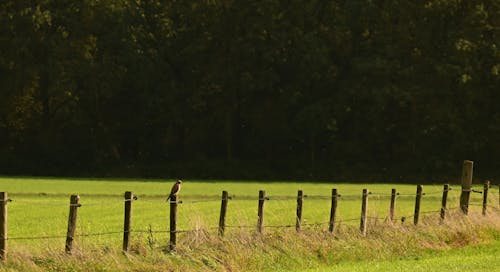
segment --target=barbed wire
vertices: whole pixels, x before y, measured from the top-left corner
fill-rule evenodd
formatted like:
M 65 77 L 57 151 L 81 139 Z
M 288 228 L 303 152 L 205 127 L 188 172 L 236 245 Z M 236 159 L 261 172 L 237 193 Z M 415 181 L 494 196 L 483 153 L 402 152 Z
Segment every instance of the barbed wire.
M 154 203 L 167 204 L 167 203 L 174 204 L 172 203 L 181 204 L 191 204 L 211 202 L 218 202 L 223 199 L 201 199 L 187 200 L 169 201 L 163 200 L 133 199 L 129 199 L 117 201 L 106 201 L 97 203 L 93 202 L 81 203 L 76 204 L 60 203 L 44 203 L 40 201 L 36 201 L 16 200 L 9 199 L 8 202 L 15 203 L 32 204 L 38 206 L 76 206 L 80 207 L 91 206 L 101 206 L 113 204 L 119 205 L 123 203 L 135 201 Z M 296 200 L 300 199 L 298 197 L 276 196 L 277 197 L 266 197 L 262 199 L 257 198 L 253 199 L 245 198 L 240 198 L 236 199 L 231 197 L 226 200 L 256 200 L 273 201 Z M 304 195 L 303 200 L 310 199 L 332 199 L 333 196 L 311 195 Z M 340 194 L 336 196 L 339 198 L 359 197 L 362 195 L 340 195 Z M 375 193 L 372 192 L 368 195 L 377 196 L 390 196 L 393 194 Z M 405 194 L 397 193 L 396 196 L 416 196 L 416 194 Z M 422 196 L 433 194 L 437 194 L 441 192 L 433 192 L 429 193 L 422 193 Z M 489 202 L 494 202 L 490 197 Z M 480 201 L 479 199 L 476 201 Z
M 437 213 L 438 213 L 442 212 L 440 211 L 442 210 L 437 210 L 433 211 L 424 211 L 418 212 L 421 214 Z
M 317 223 L 301 223 L 301 226 L 318 226 L 328 224 L 331 222 L 319 222 Z
M 18 203 L 25 204 L 31 204 L 34 206 L 66 206 L 66 207 L 70 205 L 71 204 L 65 203 L 45 203 L 32 201 L 14 200 L 13 199 L 10 205 L 14 205 Z
M 121 205 L 124 203 L 136 201 L 148 203 L 169 204 L 167 203 L 186 204 L 191 204 L 211 202 L 219 202 L 223 198 L 207 198 L 178 200 L 174 202 L 163 199 L 139 198 L 137 196 L 132 199 L 110 200 L 99 202 L 86 202 L 74 204 L 64 203 L 49 203 L 42 201 L 16 200 L 9 199 L 0 201 L 33 205 L 40 206 L 54 206 L 77 207 L 98 206 Z M 264 198 L 246 197 L 239 197 L 231 196 L 226 200 L 247 201 L 249 200 L 254 201 L 258 200 L 263 201 L 291 201 L 301 199 L 297 196 L 268 196 Z M 190 230 L 177 230 L 173 231 L 167 230 L 130 230 L 129 233 L 186 233 L 203 232 L 220 228 L 218 227 L 203 228 Z M 59 239 L 68 238 L 64 235 L 47 235 L 45 236 L 25 236 L 5 238 L 5 240 L 30 240 L 53 239 Z M 334 196 L 330 195 L 303 195 L 302 200 L 312 199 L 332 199 L 333 197 L 342 198 L 357 198 L 362 196 L 361 192 L 360 194 L 338 195 Z M 101 236 L 128 233 L 126 231 L 111 231 L 107 232 L 85 233 L 75 235 L 70 238 L 82 237 Z M 448 212 L 461 207 L 443 207 L 440 210 L 420 211 L 420 214 L 440 213 L 443 209 Z M 262 228 L 292 228 L 296 226 L 295 224 L 288 224 L 284 225 L 263 225 Z M 248 228 L 257 229 L 258 225 L 225 225 L 224 228 Z M 345 222 L 360 221 L 361 217 L 346 219 L 336 218 L 335 223 L 340 224 Z M 392 193 L 386 193 L 370 192 L 370 196 L 376 196 L 379 201 L 381 197 L 392 196 Z M 300 226 L 319 226 L 331 223 L 330 222 L 308 223 L 300 223 Z M 413 217 L 415 213 L 405 216 L 398 216 L 402 219 L 393 218 L 392 221 L 406 220 Z M 364 219 L 379 220 L 388 220 L 388 217 L 368 216 Z M 422 193 L 422 196 L 442 194 L 443 190 Z M 417 193 L 407 194 L 402 194 L 397 192 L 395 197 L 404 196 L 410 196 L 415 197 Z M 489 200 L 487 208 L 496 211 L 500 209 L 491 205 Z M 483 206 L 483 203 L 477 203 L 471 202 L 469 206 Z M 477 190 L 471 190 L 471 192 L 482 192 Z M 455 188 L 449 187 L 448 192 Z M 495 187 L 500 185 L 491 185 Z
M 361 217 L 357 218 L 343 219 L 341 219 L 337 220 L 340 222 L 345 222 L 356 221 L 360 221 L 361 219 Z
M 203 199 L 195 199 L 179 200 L 175 202 L 158 199 L 153 200 L 136 196 L 134 196 L 134 199 L 128 199 L 109 201 L 110 200 L 104 201 L 98 203 L 94 202 L 81 203 L 77 204 L 57 203 L 48 203 L 41 201 L 36 201 L 16 200 L 8 199 L 9 202 L 38 205 L 36 206 L 64 206 L 73 205 L 90 206 L 109 205 L 114 204 L 119 205 L 125 202 L 139 201 L 149 203 L 159 203 L 192 204 L 210 202 L 218 202 L 222 200 L 221 198 L 211 199 L 201 198 Z M 262 199 L 244 196 L 242 197 L 237 197 L 233 195 L 228 198 L 228 200 L 239 201 L 247 201 L 251 200 L 255 201 L 259 200 L 270 201 L 279 201 L 296 200 L 300 198 L 296 196 L 268 196 Z M 328 195 L 303 195 L 302 200 L 313 199 L 330 199 L 334 196 Z M 360 197 L 363 195 L 361 194 L 338 194 L 337 198 L 349 198 Z M 415 197 L 417 193 L 405 193 L 397 192 L 395 197 L 407 197 L 405 196 Z M 442 194 L 444 190 L 437 190 L 439 191 L 423 192 L 421 196 Z M 369 195 L 374 196 L 392 196 L 392 193 L 369 192 Z M 471 190 L 471 192 L 482 193 L 482 191 L 476 190 Z M 451 191 L 455 190 L 452 186 L 446 191 Z
M 59 235 L 56 235 L 52 236 L 40 236 L 22 237 L 8 237 L 4 239 L 6 240 L 35 240 L 52 239 L 60 239 L 67 238 L 67 236 Z
M 195 200 L 183 201 L 183 203 L 190 204 L 204 203 L 211 202 L 219 202 L 223 199 L 215 199 L 213 200 Z M 230 200 L 229 198 L 228 200 Z
M 199 232 L 209 230 L 214 230 L 219 228 L 217 227 L 210 227 L 212 228 L 207 228 L 188 230 L 177 230 L 173 231 L 167 230 L 141 230 L 119 231 L 102 232 L 94 233 L 90 233 L 76 234 L 72 236 L 68 236 L 71 238 L 86 237 L 99 236 L 103 236 L 116 234 L 133 233 L 178 233 Z M 63 239 L 69 237 L 65 235 L 50 235 L 48 236 L 34 236 L 8 237 L 4 240 L 35 240 L 56 239 Z
M 173 231 L 169 230 L 142 230 L 142 229 L 126 231 L 115 231 L 91 233 L 76 234 L 70 238 L 101 236 L 127 233 L 186 233 L 205 232 L 209 230 L 218 230 L 220 227 L 210 227 L 206 228 L 202 228 L 189 230 L 177 230 Z M 33 240 L 56 239 L 69 238 L 65 235 L 50 235 L 48 236 L 40 236 L 10 237 L 4 239 L 6 240 Z M 263 225 L 262 228 L 292 228 L 297 226 L 294 224 L 289 224 L 285 225 Z M 335 219 L 335 223 L 340 224 L 345 222 L 360 221 L 362 217 L 359 217 L 346 219 L 340 218 Z M 258 225 L 225 225 L 224 228 L 253 228 L 257 229 Z M 414 212 L 413 214 L 396 216 L 398 217 L 391 220 L 393 221 L 404 221 L 415 216 Z M 319 226 L 327 224 L 330 224 L 329 220 L 328 222 L 306 223 L 300 223 L 300 226 Z M 379 220 L 389 220 L 389 217 L 367 216 L 364 219 Z M 422 211 L 418 214 L 440 213 L 442 210 L 434 210 L 432 211 Z M 451 207 L 446 209 L 446 211 L 451 211 L 460 207 Z M 500 210 L 500 208 L 494 207 L 488 207 L 496 210 Z
M 116 234 L 122 234 L 125 232 L 123 231 L 114 231 L 112 232 L 105 232 L 95 233 L 79 234 L 74 235 L 74 237 L 83 237 L 98 236 L 102 236 Z
M 67 238 L 69 237 L 65 235 L 53 235 L 51 236 L 37 236 L 17 237 L 7 237 L 6 240 L 34 240 L 53 239 L 58 239 Z M 72 236 L 69 236 L 70 238 L 83 237 L 98 236 L 102 236 L 114 234 L 122 234 L 125 232 L 123 231 L 113 231 L 111 232 L 104 232 L 94 233 L 76 234 L 71 237 Z
M 218 202 L 222 199 L 217 199 L 209 200 L 205 199 L 195 200 L 179 200 L 177 201 L 155 200 L 140 199 L 142 200 L 134 199 L 135 200 L 128 199 L 125 200 L 121 200 L 113 202 L 109 201 L 105 201 L 96 203 L 97 202 L 80 203 L 76 204 L 60 203 L 45 203 L 41 201 L 12 200 L 8 201 L 16 205 L 16 203 L 29 204 L 36 206 L 75 206 L 79 207 L 90 206 L 102 206 L 117 205 L 121 205 L 127 202 L 135 202 L 137 201 L 151 203 L 165 204 L 172 203 L 181 204 L 185 204 L 211 202 Z
M 331 194 L 330 196 L 322 195 L 305 195 L 308 197 L 304 197 L 304 200 L 311 199 L 311 200 L 318 199 L 332 199 L 332 198 Z M 337 198 L 343 197 L 347 197 L 346 196 L 342 194 L 343 195 L 337 195 Z
M 229 228 L 257 228 L 257 225 L 252 226 L 248 225 L 240 225 L 236 226 L 232 225 L 227 225 L 224 227 Z
M 296 225 L 266 225 L 262 227 L 266 228 L 287 228 L 296 227 Z
M 119 205 L 123 203 L 131 200 L 111 201 L 95 202 L 86 202 L 74 204 L 70 203 L 49 203 L 41 201 L 18 200 L 9 199 L 10 205 L 19 203 L 24 204 L 29 204 L 35 206 L 67 206 L 65 207 L 71 206 L 69 207 L 75 206 L 79 207 L 88 206 L 100 206 Z

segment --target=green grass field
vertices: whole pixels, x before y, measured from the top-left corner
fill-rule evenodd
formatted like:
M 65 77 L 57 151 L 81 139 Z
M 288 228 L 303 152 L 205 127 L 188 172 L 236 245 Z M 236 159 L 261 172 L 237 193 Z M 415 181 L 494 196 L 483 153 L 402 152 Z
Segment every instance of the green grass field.
M 364 271 L 377 272 L 404 271 L 424 272 L 457 271 L 483 272 L 488 270 L 489 272 L 500 271 L 500 241 L 496 241 L 489 244 L 475 245 L 457 249 L 437 251 L 435 250 L 423 252 L 421 255 L 403 259 L 396 257 L 391 260 L 380 260 L 361 262 L 347 262 L 332 266 L 332 267 L 309 270 L 309 272 L 319 272 L 334 271 L 341 272 L 356 271 L 360 272 Z
M 159 252 L 168 244 L 169 205 L 164 201 L 174 180 L 106 180 L 27 178 L 0 178 L 0 191 L 5 191 L 13 201 L 8 203 L 8 249 L 13 255 L 25 254 L 46 256 L 47 252 L 63 252 L 67 225 L 70 194 L 80 194 L 82 207 L 78 208 L 77 236 L 74 246 L 83 254 L 97 250 L 120 252 L 123 227 L 124 191 L 132 191 L 139 199 L 133 202 L 132 233 L 133 248 L 138 252 Z M 233 198 L 228 204 L 226 237 L 239 237 L 243 235 L 255 235 L 257 216 L 258 190 L 265 190 L 269 200 L 265 204 L 265 234 L 271 236 L 275 233 L 286 233 L 295 237 L 294 229 L 279 226 L 294 226 L 295 220 L 297 190 L 303 190 L 305 194 L 303 216 L 305 233 L 324 233 L 328 226 L 331 189 L 335 187 L 342 196 L 338 202 L 337 228 L 341 231 L 356 233 L 361 211 L 361 194 L 364 187 L 372 192 L 368 201 L 369 233 L 387 227 L 383 220 L 388 216 L 391 188 L 396 188 L 400 194 L 396 203 L 396 218 L 408 217 L 403 226 L 412 227 L 416 185 L 385 184 L 304 183 L 294 182 L 239 182 L 193 181 L 185 180 L 179 197 L 183 202 L 178 209 L 178 230 L 198 230 L 197 232 L 179 233 L 178 244 L 179 254 L 203 254 L 203 239 L 215 239 L 219 217 L 221 192 L 226 189 Z M 421 212 L 423 226 L 439 226 L 439 211 L 441 204 L 442 184 L 424 185 Z M 453 190 L 449 192 L 448 206 L 453 214 L 457 208 L 460 188 L 452 185 Z M 479 213 L 483 195 L 473 193 L 471 201 L 471 213 Z M 498 211 L 498 189 L 491 192 L 490 204 L 492 211 Z M 263 267 L 256 265 L 255 270 L 275 270 L 281 267 Z M 188 266 L 183 269 L 199 268 L 195 257 L 193 267 Z M 310 265 L 320 268 L 324 264 L 320 261 Z M 299 267 L 311 267 L 300 261 Z M 175 263 L 175 256 L 165 261 Z M 198 248 L 200 252 L 192 253 L 193 248 Z M 380 260 L 386 261 L 388 255 Z M 351 262 L 355 267 L 358 262 Z

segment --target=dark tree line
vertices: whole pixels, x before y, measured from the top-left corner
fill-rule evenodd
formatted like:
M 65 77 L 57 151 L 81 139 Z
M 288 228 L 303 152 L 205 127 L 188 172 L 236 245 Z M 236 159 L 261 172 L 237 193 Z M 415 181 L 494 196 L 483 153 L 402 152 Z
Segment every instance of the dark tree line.
M 496 0 L 437 0 L 415 1 L 377 0 L 328 1 L 320 0 L 257 0 L 253 1 L 207 0 L 173 1 L 148 0 L 72 1 L 41 0 L 37 1 L 1 1 L 0 6 L 0 171 L 4 174 L 57 175 L 102 175 L 267 178 L 397 177 L 406 175 L 424 178 L 455 174 L 463 159 L 476 160 L 487 175 L 500 175 L 500 2 Z

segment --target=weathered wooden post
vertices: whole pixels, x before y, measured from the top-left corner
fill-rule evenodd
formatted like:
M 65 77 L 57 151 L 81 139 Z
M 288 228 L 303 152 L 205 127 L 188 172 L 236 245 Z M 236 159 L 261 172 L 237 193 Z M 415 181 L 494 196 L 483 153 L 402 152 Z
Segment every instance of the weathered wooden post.
M 75 233 L 76 229 L 77 215 L 78 207 L 80 207 L 81 206 L 79 202 L 80 198 L 78 195 L 71 195 L 70 200 L 70 204 L 68 220 L 68 224 L 66 241 L 65 250 L 67 254 L 71 254 L 72 247 Z
M 225 219 L 227 210 L 228 198 L 228 193 L 227 191 L 223 191 L 222 194 L 221 207 L 220 212 L 219 225 L 218 230 L 218 234 L 221 238 L 224 234 L 225 228 Z
M 394 217 L 395 205 L 397 192 L 395 188 L 394 187 L 391 191 L 390 209 L 389 214 L 389 220 L 392 224 Z
M 414 224 L 417 225 L 419 220 L 420 207 L 422 194 L 422 185 L 417 185 L 416 199 L 415 202 L 414 219 Z
M 125 201 L 124 204 L 125 211 L 124 209 L 124 223 L 123 244 L 123 252 L 128 252 L 131 226 L 132 205 L 132 201 L 134 200 L 132 192 L 128 191 L 124 194 Z
M 0 192 L 0 257 L 1 261 L 6 259 L 7 251 L 7 226 L 8 228 L 7 219 L 7 202 L 9 201 L 7 192 Z
M 442 222 L 445 218 L 446 214 L 447 198 L 449 189 L 450 191 L 449 184 L 444 184 L 442 198 L 441 206 L 440 215 Z
M 469 202 L 472 185 L 473 169 L 473 161 L 466 160 L 463 162 L 462 181 L 462 190 L 460 198 L 460 207 L 462 211 L 466 216 L 468 213 Z
M 265 196 L 265 192 L 264 190 L 260 190 L 259 192 L 258 209 L 258 218 L 257 231 L 260 233 L 262 233 L 263 229 L 264 215 L 264 208 Z
M 483 192 L 483 205 L 482 214 L 485 215 L 486 215 L 487 211 L 488 193 L 490 185 L 490 181 L 487 180 L 484 185 Z
M 302 190 L 298 190 L 297 199 L 296 219 L 296 231 L 299 232 L 301 231 L 302 217 L 303 198 L 303 192 Z
M 367 211 L 368 193 L 369 195 L 368 189 L 363 189 L 362 200 L 361 218 L 360 223 L 360 230 L 363 236 L 366 236 L 367 226 Z
M 170 229 L 169 234 L 170 232 L 169 248 L 170 252 L 174 252 L 176 249 L 176 236 L 177 232 L 176 228 L 177 224 L 177 204 L 178 206 L 177 199 L 177 195 L 173 193 L 170 197 Z
M 329 231 L 333 233 L 334 232 L 336 217 L 336 213 L 338 201 L 338 196 L 337 189 L 332 189 L 331 203 L 331 207 L 329 225 Z

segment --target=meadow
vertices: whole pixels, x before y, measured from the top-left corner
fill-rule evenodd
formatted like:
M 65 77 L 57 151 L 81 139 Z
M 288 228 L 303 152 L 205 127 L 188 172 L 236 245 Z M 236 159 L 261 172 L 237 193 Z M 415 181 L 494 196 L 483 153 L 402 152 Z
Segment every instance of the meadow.
M 174 180 L 113 180 L 91 179 L 16 178 L 0 177 L 0 191 L 7 191 L 12 202 L 8 202 L 8 250 L 7 267 L 20 267 L 24 270 L 65 270 L 86 271 L 89 263 L 93 270 L 111 271 L 122 270 L 162 270 L 167 266 L 174 270 L 192 271 L 203 270 L 285 270 L 321 267 L 344 262 L 350 265 L 365 264 L 363 260 L 378 260 L 382 262 L 395 257 L 404 259 L 409 256 L 419 256 L 421 252 L 499 241 L 500 229 L 498 214 L 498 187 L 492 187 L 489 200 L 490 211 L 487 217 L 480 216 L 482 194 L 471 194 L 471 215 L 466 218 L 457 211 L 460 187 L 452 184 L 448 197 L 449 214 L 445 224 L 440 224 L 439 215 L 443 184 L 424 185 L 421 212 L 422 221 L 417 228 L 412 225 L 416 186 L 397 184 L 361 184 L 298 182 L 273 182 L 251 181 L 241 182 L 195 181 L 185 180 L 179 198 L 184 202 L 178 206 L 178 230 L 187 231 L 178 234 L 178 252 L 174 255 L 163 253 L 168 243 L 169 206 L 165 199 Z M 70 194 L 78 194 L 82 205 L 79 209 L 75 243 L 76 253 L 69 257 L 63 253 L 68 217 Z M 125 257 L 120 253 L 123 227 L 124 191 L 131 191 L 139 198 L 133 202 L 131 254 Z M 216 237 L 222 190 L 228 191 L 230 196 L 226 221 L 227 226 L 225 238 L 221 240 Z M 368 212 L 369 222 L 367 238 L 360 237 L 358 229 L 361 207 L 361 193 L 363 188 L 369 188 Z M 327 232 L 332 188 L 336 188 L 340 194 L 335 236 Z M 264 235 L 256 234 L 258 190 L 265 190 L 269 200 L 265 202 Z M 303 213 L 304 225 L 302 234 L 294 233 L 297 189 L 305 193 Z M 397 198 L 394 224 L 387 223 L 391 188 L 396 188 L 400 194 Z M 388 244 L 377 239 L 388 239 L 396 236 L 402 241 L 392 241 Z M 417 241 L 415 245 L 404 245 L 409 241 Z M 476 184 L 475 188 L 482 191 L 482 184 Z M 257 255 L 265 261 L 257 261 Z M 408 219 L 402 224 L 401 217 Z

